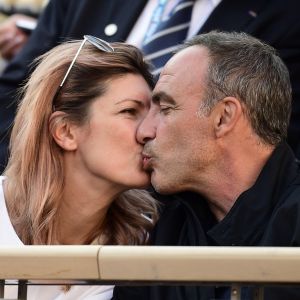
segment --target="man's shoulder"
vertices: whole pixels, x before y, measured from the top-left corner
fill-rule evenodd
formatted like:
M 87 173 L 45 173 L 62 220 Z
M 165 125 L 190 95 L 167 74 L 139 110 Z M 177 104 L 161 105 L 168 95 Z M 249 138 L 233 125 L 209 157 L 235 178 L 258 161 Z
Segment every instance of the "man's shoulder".
M 263 237 L 262 244 L 266 245 L 275 246 L 300 246 L 300 173 L 295 179 L 286 189 L 281 198 L 281 200 L 275 208 L 273 212 Z
M 161 204 L 160 207 L 160 217 L 151 235 L 151 243 L 157 245 L 207 245 L 205 232 L 203 227 L 204 217 L 207 211 L 205 210 L 207 205 L 205 201 L 200 195 L 188 192 L 172 195 L 163 195 L 155 194 Z

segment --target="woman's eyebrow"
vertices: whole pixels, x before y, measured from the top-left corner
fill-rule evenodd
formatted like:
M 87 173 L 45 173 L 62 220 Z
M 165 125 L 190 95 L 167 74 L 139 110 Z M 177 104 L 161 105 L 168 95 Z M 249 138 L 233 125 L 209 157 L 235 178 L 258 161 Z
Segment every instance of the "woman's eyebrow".
M 139 105 L 139 106 L 143 106 L 146 104 L 142 101 L 137 99 L 128 98 L 124 98 L 126 99 L 123 99 L 115 103 L 115 105 L 121 104 L 125 102 L 133 102 Z

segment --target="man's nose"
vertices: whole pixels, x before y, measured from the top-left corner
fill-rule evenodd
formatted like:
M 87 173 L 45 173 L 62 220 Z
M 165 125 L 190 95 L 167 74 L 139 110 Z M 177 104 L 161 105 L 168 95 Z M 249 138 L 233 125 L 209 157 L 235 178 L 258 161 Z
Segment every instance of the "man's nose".
M 137 140 L 140 144 L 144 144 L 148 141 L 154 139 L 156 136 L 156 128 L 155 119 L 151 113 L 149 112 L 144 119 L 140 124 L 138 127 L 137 132 L 137 137 L 136 135 Z

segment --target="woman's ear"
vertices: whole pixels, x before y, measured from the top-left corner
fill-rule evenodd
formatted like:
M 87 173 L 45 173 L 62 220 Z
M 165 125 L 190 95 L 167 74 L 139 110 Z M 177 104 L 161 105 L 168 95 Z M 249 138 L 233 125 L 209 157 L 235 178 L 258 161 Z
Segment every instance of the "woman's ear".
M 221 137 L 225 135 L 234 129 L 238 121 L 243 114 L 242 104 L 241 103 L 237 98 L 233 97 L 226 97 L 220 101 L 217 105 L 215 112 L 214 121 L 214 125 L 215 133 L 217 137 Z
M 74 133 L 74 127 L 75 125 L 70 122 L 66 116 L 66 113 L 60 111 L 56 111 L 51 114 L 51 115 L 49 119 L 49 129 L 50 133 L 57 144 L 63 149 L 67 151 L 73 151 L 77 149 L 77 145 L 76 136 Z

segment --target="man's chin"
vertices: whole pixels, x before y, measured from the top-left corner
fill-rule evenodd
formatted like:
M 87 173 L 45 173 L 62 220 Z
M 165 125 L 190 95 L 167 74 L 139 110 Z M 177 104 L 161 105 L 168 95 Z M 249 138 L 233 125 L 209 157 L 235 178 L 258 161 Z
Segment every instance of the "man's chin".
M 167 184 L 162 180 L 161 180 L 155 176 L 154 172 L 152 172 L 151 175 L 151 183 L 156 192 L 160 194 L 165 195 L 176 193 L 176 191 L 174 188 L 174 186 Z

